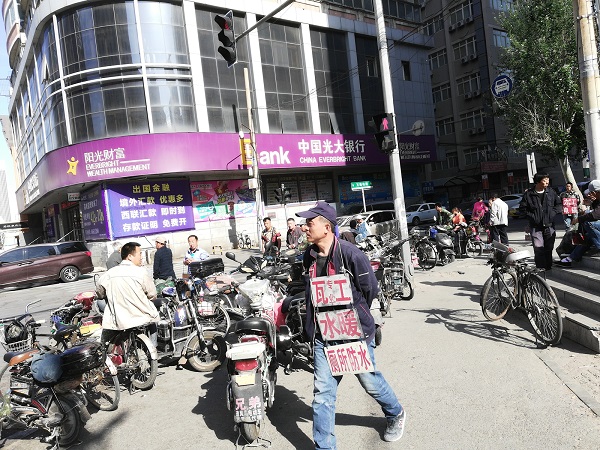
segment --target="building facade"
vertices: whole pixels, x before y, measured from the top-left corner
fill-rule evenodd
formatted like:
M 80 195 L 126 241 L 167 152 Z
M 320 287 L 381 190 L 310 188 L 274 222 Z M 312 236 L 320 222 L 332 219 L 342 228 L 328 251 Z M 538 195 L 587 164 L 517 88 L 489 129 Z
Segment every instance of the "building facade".
M 279 5 L 274 1 L 145 1 L 101 2 L 65 0 L 4 0 L 3 7 L 13 91 L 8 111 L 13 135 L 11 150 L 17 173 L 19 213 L 42 216 L 40 234 L 47 240 L 75 238 L 103 244 L 110 240 L 136 238 L 149 247 L 153 233 L 168 234 L 172 244 L 184 246 L 188 234 L 198 233 L 204 246 L 230 248 L 238 232 L 256 230 L 257 219 L 270 215 L 280 228 L 285 226 L 285 216 L 318 200 L 330 201 L 342 213 L 347 206 L 361 201 L 360 193 L 351 191 L 350 181 L 371 180 L 374 188 L 366 194 L 371 201 L 392 199 L 388 157 L 379 151 L 367 125 L 372 115 L 384 112 L 378 51 L 371 1 L 360 0 L 348 8 L 345 1 L 297 1 L 237 42 L 237 63 L 229 69 L 217 51 L 219 28 L 213 17 L 233 10 L 235 32 L 239 35 Z M 401 151 L 405 197 L 408 203 L 422 199 L 426 163 L 437 161 L 428 59 L 431 48 L 428 37 L 419 32 L 422 10 L 419 1 L 385 0 L 389 50 Z M 263 202 L 257 205 L 250 185 L 247 154 L 258 159 Z M 292 199 L 286 210 L 276 203 L 273 190 L 283 184 L 291 190 Z M 251 106 L 255 132 L 255 148 L 248 150 L 249 126 L 246 109 Z M 405 133 L 417 119 L 426 122 L 426 132 L 420 137 Z M 248 70 L 252 104 L 247 106 L 244 69 Z

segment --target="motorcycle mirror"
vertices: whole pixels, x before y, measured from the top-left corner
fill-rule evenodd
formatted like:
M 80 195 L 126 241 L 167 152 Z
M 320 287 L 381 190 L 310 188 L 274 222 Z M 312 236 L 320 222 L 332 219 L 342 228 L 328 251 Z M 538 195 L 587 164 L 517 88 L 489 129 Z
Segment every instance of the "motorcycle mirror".
M 239 262 L 236 259 L 235 254 L 232 252 L 226 252 L 225 256 L 229 259 L 234 261 Z

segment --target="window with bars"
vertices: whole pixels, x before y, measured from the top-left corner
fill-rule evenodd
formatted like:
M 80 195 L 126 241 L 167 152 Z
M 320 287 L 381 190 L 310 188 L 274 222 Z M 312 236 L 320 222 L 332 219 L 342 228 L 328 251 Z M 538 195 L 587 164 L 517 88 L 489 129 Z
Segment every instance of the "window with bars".
M 463 131 L 472 129 L 476 129 L 484 126 L 484 117 L 485 117 L 483 109 L 479 110 L 465 113 L 460 115 L 461 129 Z
M 436 121 L 436 133 L 438 137 L 447 135 L 454 134 L 455 130 L 454 119 L 453 117 L 449 117 L 438 121 Z
M 429 55 L 429 64 L 432 71 L 448 64 L 446 48 L 442 50 L 438 51 Z
M 484 156 L 487 148 L 484 146 L 480 147 L 472 148 L 464 150 L 465 165 L 470 165 L 478 163 L 484 159 L 483 154 Z
M 451 98 L 450 84 L 448 83 L 432 88 L 433 103 L 438 103 L 440 102 Z
M 512 10 L 513 6 L 513 0 L 491 0 L 491 7 L 496 10 L 499 11 L 504 11 L 504 12 Z
M 475 91 L 480 91 L 481 87 L 480 76 L 479 72 L 474 74 L 471 74 L 457 79 L 457 87 L 459 95 L 463 95 L 467 93 L 471 93 Z
M 446 159 L 441 161 L 437 161 L 432 164 L 432 171 L 438 171 L 445 170 L 458 167 L 458 156 L 457 152 L 446 152 Z
M 451 25 L 456 25 L 459 21 L 463 21 L 469 17 L 473 17 L 473 5 L 471 0 L 464 2 L 453 8 L 449 9 L 449 20 Z
M 470 37 L 462 40 L 454 44 L 453 45 L 454 60 L 458 61 L 459 60 L 472 54 L 476 54 L 476 44 L 475 35 Z
M 510 46 L 510 39 L 507 32 L 502 30 L 494 29 L 493 32 L 493 38 L 494 46 L 499 47 L 506 48 Z
M 426 35 L 431 36 L 439 31 L 443 30 L 444 25 L 442 14 L 434 17 L 426 21 L 424 25 L 424 30 Z

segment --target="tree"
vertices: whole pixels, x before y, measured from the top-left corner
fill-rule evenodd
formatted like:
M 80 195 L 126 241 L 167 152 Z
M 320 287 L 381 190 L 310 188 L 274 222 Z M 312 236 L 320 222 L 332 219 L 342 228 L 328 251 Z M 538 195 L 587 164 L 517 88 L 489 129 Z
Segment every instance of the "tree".
M 532 151 L 550 161 L 557 161 L 566 180 L 577 186 L 568 160 L 581 160 L 587 151 L 586 145 L 582 97 L 579 77 L 577 39 L 572 0 L 526 0 L 513 3 L 513 9 L 499 16 L 499 23 L 508 33 L 510 44 L 500 55 L 500 68 L 514 78 L 514 90 L 506 97 L 498 101 L 499 111 L 507 125 L 510 141 L 514 148 L 523 151 Z

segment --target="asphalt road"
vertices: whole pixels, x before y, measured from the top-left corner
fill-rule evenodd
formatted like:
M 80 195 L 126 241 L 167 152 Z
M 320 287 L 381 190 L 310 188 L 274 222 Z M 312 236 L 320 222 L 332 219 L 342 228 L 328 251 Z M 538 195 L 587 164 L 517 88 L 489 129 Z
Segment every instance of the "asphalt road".
M 336 427 L 339 450 L 407 448 L 422 449 L 596 449 L 600 440 L 600 420 L 594 411 L 600 412 L 600 394 L 597 389 L 600 372 L 600 357 L 565 339 L 560 346 L 546 349 L 538 348 L 526 317 L 517 312 L 509 313 L 504 321 L 487 322 L 479 310 L 479 292 L 490 271 L 483 257 L 456 262 L 427 272 L 417 271 L 415 275 L 415 296 L 412 301 L 394 301 L 391 318 L 386 319 L 382 345 L 376 351 L 377 365 L 394 389 L 407 412 L 405 435 L 398 443 L 389 444 L 382 441 L 385 422 L 378 406 L 363 390 L 354 377 L 346 376 L 340 387 L 337 403 Z M 94 450 L 99 449 L 157 450 L 167 448 L 192 449 L 202 448 L 233 449 L 237 438 L 231 415 L 225 405 L 226 372 L 222 369 L 207 374 L 161 366 L 155 388 L 130 395 L 124 390 L 117 412 L 95 412 L 81 435 L 79 448 Z M 274 407 L 269 411 L 263 434 L 273 449 L 312 449 L 312 374 L 305 369 L 286 375 L 280 369 Z M 0 293 L 1 315 L 27 298 L 44 298 L 44 308 L 54 302 L 60 303 L 74 293 L 93 286 L 90 278 L 71 285 L 56 285 Z M 8 436 L 4 449 L 47 449 L 35 438 L 19 433 Z M 523 233 L 518 222 L 509 236 L 518 245 Z

